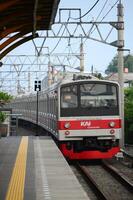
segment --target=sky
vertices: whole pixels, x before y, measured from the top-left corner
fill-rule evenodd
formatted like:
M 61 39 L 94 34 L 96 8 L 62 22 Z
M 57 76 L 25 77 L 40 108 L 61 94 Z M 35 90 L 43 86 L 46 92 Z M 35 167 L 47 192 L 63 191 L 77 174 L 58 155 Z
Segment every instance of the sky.
M 102 73 L 106 70 L 108 65 L 117 53 L 117 48 L 112 46 L 88 39 L 83 41 L 84 47 L 85 71 L 91 72 L 90 71 L 93 64 L 94 70 Z M 117 5 L 113 7 L 117 0 L 100 0 L 97 4 L 86 16 L 82 18 L 82 21 L 89 21 L 87 22 L 94 21 L 100 21 L 106 14 L 110 10 L 109 14 L 105 17 L 103 21 L 109 22 L 110 21 L 117 21 Z M 133 0 L 122 0 L 124 7 L 124 15 L 125 29 L 124 31 L 125 49 L 130 49 L 130 53 L 133 54 L 133 16 Z M 79 54 L 79 48 L 81 40 L 79 39 L 73 39 L 69 40 L 63 39 L 59 41 L 59 39 L 47 39 L 43 47 L 49 47 L 49 52 L 53 51 L 53 53 L 66 53 L 70 52 Z M 68 0 L 60 0 L 59 8 L 80 8 L 83 15 L 95 4 L 96 0 Z M 8 55 L 34 55 L 35 53 L 33 42 L 28 42 L 18 47 Z M 102 35 L 106 36 L 110 27 L 109 25 L 102 25 L 100 28 Z M 79 59 L 75 56 L 71 57 L 73 58 L 69 58 L 74 67 L 79 67 Z M 117 33 L 115 28 L 112 33 L 109 37 L 109 42 L 113 42 L 113 41 L 117 40 Z M 37 46 L 41 46 L 43 39 L 35 39 L 34 41 Z M 68 19 L 68 13 L 64 11 L 62 18 Z M 73 12 L 71 15 L 72 18 L 77 17 L 77 13 Z M 90 29 L 90 25 L 84 27 L 88 32 Z M 92 34 L 93 36 L 97 37 L 96 29 Z M 101 11 L 105 3 L 107 2 L 102 12 Z M 55 58 L 51 61 L 57 63 Z M 58 21 L 58 11 L 57 16 L 55 21 Z M 53 24 L 54 29 L 56 30 L 56 26 Z M 124 52 L 125 56 L 128 52 Z M 45 48 L 42 50 L 46 52 Z M 96 18 L 100 15 L 98 19 Z M 52 55 L 51 58 L 52 60 Z M 70 70 L 72 69 L 67 69 Z

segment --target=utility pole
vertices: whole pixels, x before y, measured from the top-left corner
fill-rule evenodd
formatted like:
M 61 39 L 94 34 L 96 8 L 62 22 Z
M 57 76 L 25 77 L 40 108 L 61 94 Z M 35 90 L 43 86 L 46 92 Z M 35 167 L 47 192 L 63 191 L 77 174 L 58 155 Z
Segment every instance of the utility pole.
M 28 77 L 28 92 L 30 92 L 30 70 L 29 68 Z
M 51 64 L 49 60 L 48 65 L 48 85 L 49 87 L 52 83 L 52 79 L 51 68 Z
M 121 141 L 120 145 L 122 149 L 124 146 L 124 74 L 123 76 L 124 64 L 123 54 L 124 48 L 123 50 L 124 44 L 124 22 L 123 18 L 124 14 L 123 9 L 123 3 L 122 5 L 121 0 L 119 0 L 119 3 L 117 7 L 118 12 L 117 16 L 118 14 L 118 50 L 117 48 L 118 52 L 118 79 L 120 86 L 120 96 L 121 94 L 120 99 L 121 97 L 120 102 L 121 107 L 120 112 L 122 123 L 122 132 Z
M 93 76 L 94 70 L 94 68 L 92 64 L 91 69 L 91 73 Z
M 84 72 L 84 54 L 83 45 L 83 41 L 81 37 L 80 51 L 80 72 Z
M 19 75 L 18 73 L 17 82 L 17 93 L 19 96 L 20 92 L 20 84 Z

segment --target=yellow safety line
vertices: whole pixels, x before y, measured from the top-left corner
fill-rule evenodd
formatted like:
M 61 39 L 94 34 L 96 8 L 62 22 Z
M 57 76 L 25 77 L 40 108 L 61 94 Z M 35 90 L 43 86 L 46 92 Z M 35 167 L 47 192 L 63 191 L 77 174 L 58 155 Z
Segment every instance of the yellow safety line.
M 6 197 L 6 200 L 23 200 L 24 198 L 24 187 L 25 181 L 26 167 L 27 157 L 28 141 L 28 137 L 22 137 L 22 139 L 19 148 L 18 153 L 16 159 L 16 160 L 13 171 L 10 181 Z

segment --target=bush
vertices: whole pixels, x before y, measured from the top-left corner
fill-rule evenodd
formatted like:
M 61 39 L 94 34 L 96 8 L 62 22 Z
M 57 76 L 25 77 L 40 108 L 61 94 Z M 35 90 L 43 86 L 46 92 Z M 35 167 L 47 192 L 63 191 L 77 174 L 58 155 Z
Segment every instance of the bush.
M 125 90 L 125 112 L 124 110 L 125 114 L 125 142 L 129 144 L 133 144 L 133 87 L 131 87 L 126 89 Z
M 5 120 L 7 116 L 6 115 L 4 112 L 0 112 L 0 124 L 2 124 Z
M 7 103 L 11 102 L 9 101 L 12 100 L 13 97 L 10 95 L 4 92 L 0 92 L 0 107 L 1 107 Z

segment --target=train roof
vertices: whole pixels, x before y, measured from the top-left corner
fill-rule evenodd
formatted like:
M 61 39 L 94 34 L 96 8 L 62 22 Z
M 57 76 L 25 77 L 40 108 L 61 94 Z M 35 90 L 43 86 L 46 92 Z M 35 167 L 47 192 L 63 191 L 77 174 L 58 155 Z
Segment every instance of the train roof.
M 45 87 L 46 88 L 41 91 L 43 92 L 56 90 L 55 89 L 62 85 L 72 83 L 83 82 L 88 81 L 92 82 L 90 81 L 96 81 L 106 83 L 114 83 L 118 85 L 119 85 L 118 82 L 114 81 L 99 79 L 91 74 L 89 73 L 73 72 L 69 73 L 71 72 L 67 73 L 65 73 L 64 76 L 54 83 L 49 86 Z M 31 97 L 36 95 L 36 92 L 31 92 L 33 93 L 28 93 L 17 96 L 15 99 L 26 98 L 27 96 Z
M 44 92 L 49 91 L 57 90 L 57 88 L 61 86 L 66 84 L 66 85 L 68 84 L 82 82 L 91 81 L 89 82 L 94 81 L 100 82 L 103 83 L 101 82 L 106 83 L 110 83 L 119 85 L 118 82 L 106 80 L 99 79 L 96 77 L 88 73 L 84 74 L 86 73 L 73 73 L 73 76 L 66 76 L 68 75 L 64 76 L 64 78 L 63 79 L 58 81 L 58 82 L 52 84 L 48 87 L 44 89 L 46 90 L 43 90 Z
M 74 73 L 72 74 L 70 75 L 72 76 L 68 76 L 66 75 L 60 82 L 60 84 L 66 84 L 72 82 L 79 82 L 84 81 L 82 82 L 87 81 L 91 81 L 106 82 L 119 84 L 117 83 L 119 82 L 102 79 L 99 79 L 91 74 L 89 73 Z

